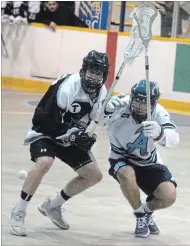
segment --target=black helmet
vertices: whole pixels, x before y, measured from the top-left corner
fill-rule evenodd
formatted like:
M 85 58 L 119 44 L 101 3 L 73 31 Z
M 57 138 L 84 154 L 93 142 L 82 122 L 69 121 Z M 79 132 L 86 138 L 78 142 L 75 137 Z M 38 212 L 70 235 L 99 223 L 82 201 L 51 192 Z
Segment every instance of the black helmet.
M 105 53 L 101 53 L 94 50 L 91 50 L 85 58 L 84 56 L 82 67 L 80 71 L 81 80 L 82 86 L 85 92 L 89 94 L 97 93 L 96 92 L 100 89 L 107 79 L 108 74 L 109 70 L 109 64 L 107 55 Z
M 145 120 L 146 120 L 147 116 L 147 105 L 146 86 L 146 80 L 141 80 L 141 81 L 134 85 L 131 90 L 130 101 L 130 110 L 134 119 L 139 123 L 140 123 Z M 152 113 L 157 104 L 157 102 L 160 96 L 159 88 L 156 82 L 154 82 L 150 81 L 150 97 L 151 107 L 151 111 Z

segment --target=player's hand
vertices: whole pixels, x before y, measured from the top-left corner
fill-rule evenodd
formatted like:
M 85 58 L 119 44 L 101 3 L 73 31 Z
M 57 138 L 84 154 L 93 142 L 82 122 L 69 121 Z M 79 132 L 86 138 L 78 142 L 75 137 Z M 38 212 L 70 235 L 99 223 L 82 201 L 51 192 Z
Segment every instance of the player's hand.
M 65 143 L 69 144 L 70 145 L 75 145 L 81 149 L 85 151 L 87 151 L 91 149 L 93 145 L 96 141 L 96 136 L 94 133 L 92 137 L 91 137 L 86 133 L 85 133 L 81 130 L 75 127 L 69 129 L 66 134 L 59 136 L 55 139 L 61 140 Z
M 155 121 L 144 121 L 141 123 L 143 126 L 143 130 L 144 136 L 149 137 L 155 140 L 159 138 L 160 138 L 161 135 L 163 131 L 161 126 Z
M 88 151 L 90 150 L 96 141 L 97 136 L 95 135 L 97 134 L 93 134 L 92 136 L 87 135 L 89 134 L 87 133 L 82 132 L 78 134 L 75 141 L 76 146 L 83 150 L 87 152 Z
M 13 24 L 16 25 L 20 25 L 22 23 L 22 19 L 24 19 L 20 16 L 18 16 L 13 19 Z
M 112 96 L 110 100 L 108 102 L 106 106 L 105 111 L 108 113 L 112 113 L 117 109 L 115 108 L 120 108 L 125 107 L 127 103 L 124 101 L 122 101 L 122 97 L 123 99 L 126 95 L 123 93 L 121 93 L 115 96 Z
M 28 23 L 27 18 L 22 18 L 22 24 L 27 25 Z
M 51 21 L 49 25 L 50 27 L 53 31 L 56 31 L 56 23 L 52 21 L 52 23 Z
M 1 20 L 2 24 L 6 24 L 10 22 L 10 19 L 8 15 L 4 14 L 1 18 Z

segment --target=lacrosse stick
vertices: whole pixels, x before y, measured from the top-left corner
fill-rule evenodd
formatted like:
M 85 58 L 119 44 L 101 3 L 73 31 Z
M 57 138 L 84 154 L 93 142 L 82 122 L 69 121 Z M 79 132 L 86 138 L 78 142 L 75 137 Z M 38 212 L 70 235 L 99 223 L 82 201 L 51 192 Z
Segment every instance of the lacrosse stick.
M 132 14 L 138 25 L 139 33 L 140 38 L 141 38 L 145 48 L 145 70 L 146 84 L 147 104 L 147 120 L 150 121 L 151 119 L 151 111 L 150 94 L 150 90 L 149 71 L 149 63 L 148 50 L 148 46 L 152 36 L 152 25 L 154 21 L 158 14 L 158 11 L 152 5 L 148 4 L 145 3 L 145 4 L 140 5 Z
M 5 42 L 2 34 L 1 35 L 1 39 L 2 45 L 4 49 L 6 57 L 10 57 L 9 56 Z
M 103 115 L 105 108 L 108 102 L 111 97 L 114 90 L 120 78 L 125 66 L 127 63 L 131 65 L 135 59 L 135 58 L 139 56 L 143 49 L 144 48 L 143 43 L 140 37 L 139 38 L 138 28 L 139 27 L 136 26 L 132 27 L 131 32 L 130 39 L 126 49 L 125 50 L 124 55 L 124 59 L 117 73 L 110 89 L 108 93 L 107 94 L 101 109 L 97 117 L 96 121 L 92 121 L 88 128 L 86 130 L 91 137 L 93 134 L 96 128 L 96 127 L 100 120 Z

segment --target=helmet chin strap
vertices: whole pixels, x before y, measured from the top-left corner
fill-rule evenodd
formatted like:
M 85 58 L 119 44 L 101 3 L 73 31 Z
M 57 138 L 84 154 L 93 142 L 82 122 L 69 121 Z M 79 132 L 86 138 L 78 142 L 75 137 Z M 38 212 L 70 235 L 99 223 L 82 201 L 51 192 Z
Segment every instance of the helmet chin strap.
M 133 112 L 131 114 L 134 120 L 137 124 L 141 124 L 142 122 L 146 120 L 147 116 L 147 115 L 144 117 L 145 116 L 141 117 L 139 116 Z
M 82 84 L 82 87 L 84 91 L 89 97 L 92 101 L 98 97 L 98 95 L 100 88 L 95 90 L 96 91 L 90 92 L 90 90 L 88 90 L 88 88 L 84 86 L 83 82 Z
M 86 93 L 90 95 L 93 94 L 93 95 L 99 93 L 100 90 L 103 85 L 103 83 L 96 86 L 92 84 L 91 83 L 91 82 L 85 79 L 85 76 L 83 76 L 81 81 L 82 87 L 85 92 Z
M 96 101 L 96 100 L 98 96 L 98 92 L 94 92 L 96 93 L 88 94 L 90 98 L 92 101 Z

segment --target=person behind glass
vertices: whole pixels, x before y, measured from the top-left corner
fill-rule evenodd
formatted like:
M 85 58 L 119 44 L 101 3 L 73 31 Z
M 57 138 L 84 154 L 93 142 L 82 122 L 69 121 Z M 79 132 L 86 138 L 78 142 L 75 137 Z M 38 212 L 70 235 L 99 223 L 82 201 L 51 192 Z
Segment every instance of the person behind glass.
M 6 1 L 2 1 L 1 4 L 1 18 L 2 24 L 4 24 L 10 22 L 11 17 L 12 13 L 13 4 L 10 2 Z
M 31 22 L 40 23 L 42 22 L 41 15 L 42 17 L 42 13 L 44 10 L 44 3 L 43 3 L 40 1 L 28 1 L 27 6 L 28 6 L 27 13 L 27 17 L 28 23 L 33 23 Z
M 172 27 L 173 20 L 174 6 L 174 1 L 155 1 L 150 3 L 159 10 L 161 17 L 161 36 L 164 37 L 171 37 Z M 180 4 L 179 10 L 179 14 L 177 28 L 177 35 L 181 35 L 183 31 L 183 26 L 182 24 L 183 20 L 188 21 L 189 16 L 188 11 L 181 7 L 182 4 Z
M 45 12 L 44 13 L 44 17 L 46 17 L 45 21 L 44 19 L 43 21 L 44 23 L 49 25 L 50 28 L 54 31 L 56 31 L 56 19 L 58 18 L 58 2 L 54 1 L 48 1 L 47 6 L 47 8 Z M 57 14 L 57 18 L 56 17 Z M 49 20 L 50 19 L 52 20 Z
M 58 25 L 73 26 L 88 27 L 87 25 L 76 16 L 74 14 L 70 7 L 69 7 L 67 3 L 65 3 L 65 4 L 54 1 L 48 1 L 45 9 L 42 13 L 41 20 L 42 18 L 42 23 L 46 24 L 47 25 L 54 31 L 56 31 L 56 26 Z

